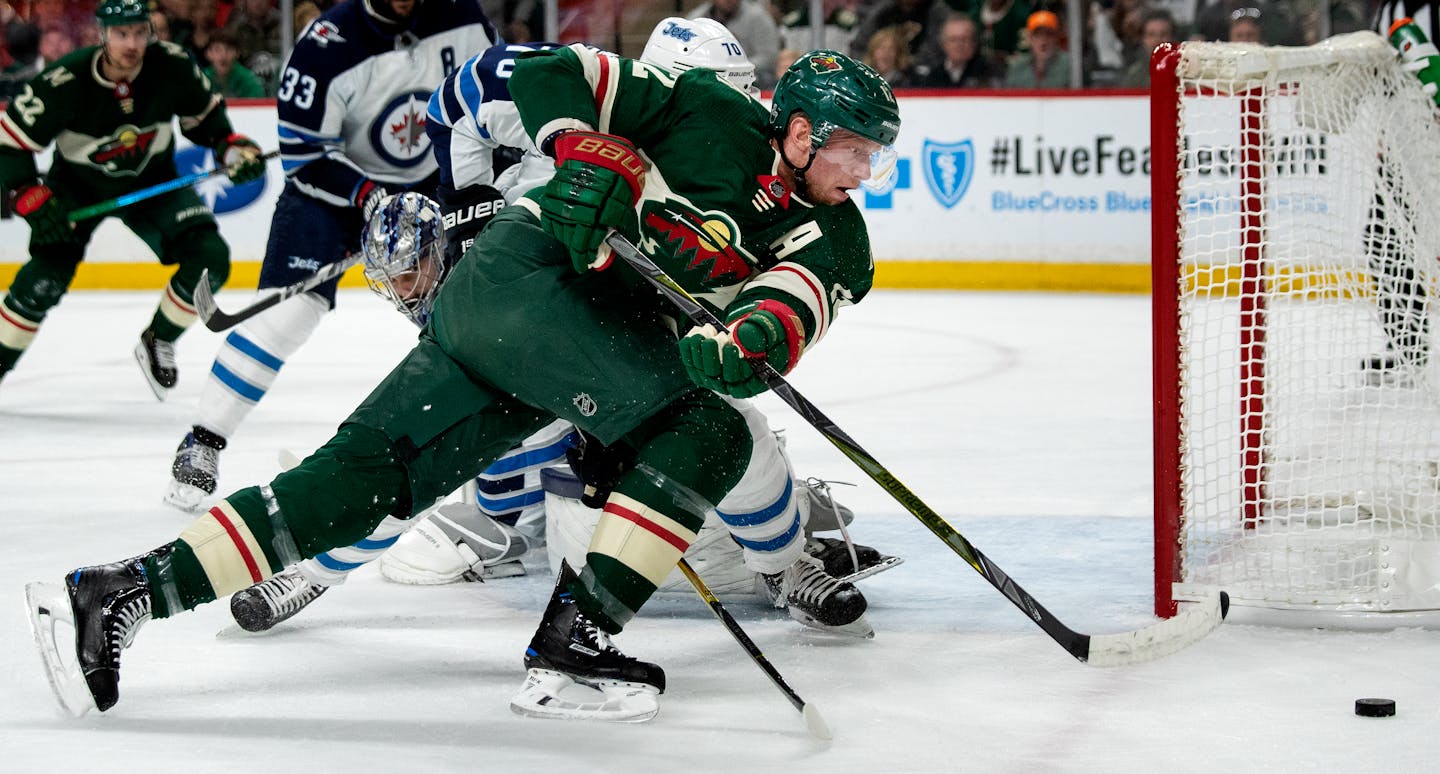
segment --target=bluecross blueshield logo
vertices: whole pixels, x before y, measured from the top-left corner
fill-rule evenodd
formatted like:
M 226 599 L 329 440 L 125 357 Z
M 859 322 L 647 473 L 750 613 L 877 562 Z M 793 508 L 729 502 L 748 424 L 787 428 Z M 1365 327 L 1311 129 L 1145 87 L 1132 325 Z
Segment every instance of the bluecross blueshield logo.
M 214 213 L 223 214 L 241 209 L 256 201 L 265 189 L 265 177 L 240 185 L 232 184 L 226 176 L 222 174 L 199 181 L 194 187 L 197 194 Z M 214 154 L 210 149 L 197 146 L 188 146 L 177 151 L 175 157 L 177 171 L 181 176 L 210 171 L 216 168 Z
M 970 186 L 975 166 L 975 151 L 972 139 L 967 139 L 957 143 L 942 143 L 926 139 L 922 147 L 923 168 L 928 187 L 937 200 L 947 208 L 951 208 L 961 201 Z

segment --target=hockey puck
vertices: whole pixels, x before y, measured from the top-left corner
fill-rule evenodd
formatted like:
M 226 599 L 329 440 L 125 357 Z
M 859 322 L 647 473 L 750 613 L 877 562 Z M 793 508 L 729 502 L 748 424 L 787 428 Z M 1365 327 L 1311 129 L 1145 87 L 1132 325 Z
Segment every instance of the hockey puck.
M 1355 700 L 1355 715 L 1366 717 L 1390 717 L 1396 715 L 1396 704 L 1394 700 L 1381 698 L 1363 698 Z

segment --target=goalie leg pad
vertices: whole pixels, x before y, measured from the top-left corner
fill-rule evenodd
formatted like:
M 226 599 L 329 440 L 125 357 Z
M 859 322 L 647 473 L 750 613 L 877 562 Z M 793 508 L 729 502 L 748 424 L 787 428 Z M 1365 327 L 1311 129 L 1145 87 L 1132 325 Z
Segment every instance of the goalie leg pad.
M 464 581 L 481 581 L 523 575 L 525 571 L 520 559 L 534 546 L 529 538 L 513 528 L 495 521 L 471 504 L 451 503 L 443 506 L 402 536 L 380 560 L 381 575 L 393 582 L 412 585 L 438 585 Z
M 604 680 L 582 680 L 561 672 L 542 669 L 530 669 L 523 687 L 510 703 L 511 710 L 520 715 L 540 718 L 635 723 L 648 721 L 658 714 L 658 688 L 644 683 Z

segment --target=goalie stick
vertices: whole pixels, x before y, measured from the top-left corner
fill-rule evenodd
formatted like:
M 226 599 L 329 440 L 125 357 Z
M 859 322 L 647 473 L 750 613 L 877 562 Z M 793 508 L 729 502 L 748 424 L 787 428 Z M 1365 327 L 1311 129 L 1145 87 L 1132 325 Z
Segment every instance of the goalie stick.
M 273 293 L 233 313 L 227 313 L 219 309 L 209 288 L 208 270 L 203 270 L 195 291 L 193 300 L 197 314 L 209 330 L 219 332 L 226 330 L 285 300 L 310 290 L 341 275 L 362 260 L 362 255 L 357 253 L 341 261 L 322 267 L 313 275 L 299 282 L 278 289 Z
M 1142 662 L 1174 653 L 1203 638 L 1221 623 L 1228 611 L 1229 599 L 1225 592 L 1190 606 L 1172 618 L 1133 631 L 1103 635 L 1081 634 L 1065 625 L 924 502 L 790 384 L 786 379 L 763 359 L 749 361 L 767 386 L 862 470 L 1077 660 L 1096 666 L 1110 666 Z M 604 242 L 697 325 L 712 325 L 723 331 L 725 324 L 677 283 L 623 235 L 611 229 Z
M 817 738 L 828 741 L 833 738 L 830 728 L 814 705 L 803 700 L 789 685 L 708 587 L 684 557 L 677 562 L 679 568 L 711 610 L 750 657 L 801 714 L 810 733 Z

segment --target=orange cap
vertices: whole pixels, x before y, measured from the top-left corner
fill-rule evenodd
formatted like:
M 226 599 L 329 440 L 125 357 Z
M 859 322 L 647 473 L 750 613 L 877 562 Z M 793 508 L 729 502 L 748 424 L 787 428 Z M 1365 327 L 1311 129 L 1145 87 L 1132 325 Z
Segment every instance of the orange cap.
M 1033 32 L 1039 28 L 1048 28 L 1058 32 L 1060 28 L 1059 20 L 1056 14 L 1050 11 L 1041 10 L 1033 13 L 1027 18 L 1026 28 L 1028 32 Z
M 1408 17 L 1404 17 L 1395 20 L 1390 27 L 1387 35 L 1392 35 L 1401 27 L 1413 23 L 1413 19 Z

